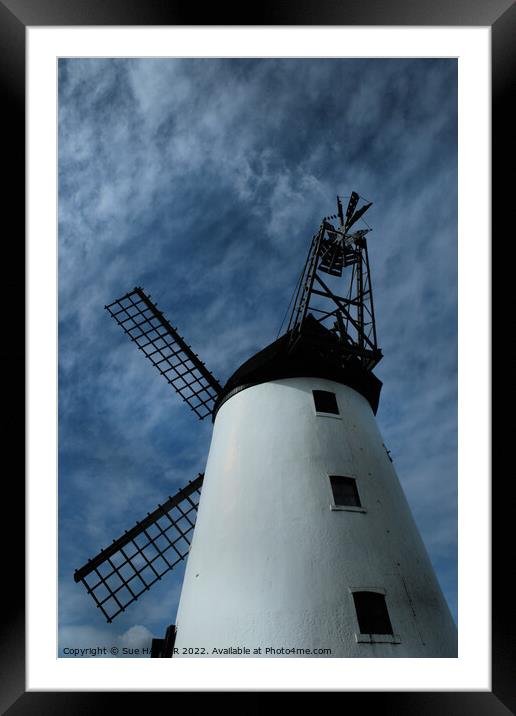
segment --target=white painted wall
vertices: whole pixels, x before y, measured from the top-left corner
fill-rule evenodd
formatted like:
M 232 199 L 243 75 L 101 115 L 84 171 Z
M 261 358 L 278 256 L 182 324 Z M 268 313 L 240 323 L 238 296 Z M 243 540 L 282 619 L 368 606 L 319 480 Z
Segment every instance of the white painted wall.
M 317 378 L 289 378 L 251 387 L 231 397 L 221 408 L 216 418 L 199 509 L 177 616 L 176 657 L 213 656 L 213 648 L 244 647 L 262 649 L 261 656 L 272 656 L 265 648 L 330 648 L 332 657 L 448 657 L 457 656 L 457 632 L 395 472 L 385 450 L 371 407 L 364 397 L 345 385 Z M 370 588 L 384 591 L 393 629 L 400 643 L 357 643 L 358 628 L 351 589 Z M 330 509 L 332 498 L 328 474 L 355 476 L 364 512 Z M 316 415 L 312 394 L 313 388 L 335 392 L 341 417 Z

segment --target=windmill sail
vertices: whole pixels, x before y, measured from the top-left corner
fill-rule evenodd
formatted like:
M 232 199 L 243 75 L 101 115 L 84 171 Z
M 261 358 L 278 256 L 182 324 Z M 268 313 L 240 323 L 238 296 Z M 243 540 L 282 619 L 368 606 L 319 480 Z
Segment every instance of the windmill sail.
M 346 223 L 346 233 L 350 229 L 352 225 L 356 223 L 370 207 L 372 204 L 372 202 L 366 204 L 359 209 L 354 213 L 352 217 L 350 217 Z
M 348 205 L 346 212 L 346 227 L 350 221 L 353 214 L 357 205 L 359 199 L 359 195 L 355 192 L 352 192 Z
M 211 414 L 216 400 L 222 390 L 219 383 L 157 307 L 140 287 L 136 287 L 133 291 L 121 297 L 105 307 L 130 338 L 146 356 L 201 420 Z
M 74 573 L 74 582 L 82 582 L 109 623 L 156 582 L 187 556 L 193 532 L 204 474 L 200 474 L 197 478 L 180 490 L 118 539 Z

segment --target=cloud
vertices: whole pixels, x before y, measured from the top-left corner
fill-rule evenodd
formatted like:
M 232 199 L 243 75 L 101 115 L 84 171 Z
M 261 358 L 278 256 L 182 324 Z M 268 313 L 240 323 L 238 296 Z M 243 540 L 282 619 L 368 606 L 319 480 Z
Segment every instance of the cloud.
M 209 420 L 199 424 L 154 369 L 129 342 L 102 307 L 141 284 L 222 383 L 240 363 L 275 338 L 320 218 L 335 211 L 335 195 L 355 190 L 375 202 L 367 217 L 373 229 L 369 239 L 378 333 L 385 357 L 376 370 L 384 384 L 378 421 L 449 602 L 456 610 L 456 266 L 456 155 L 456 60 L 116 60 L 72 59 L 59 62 L 59 471 L 61 620 L 66 628 L 84 629 L 90 643 L 102 623 L 87 595 L 75 597 L 72 571 L 204 468 L 211 432 Z M 155 627 L 160 636 L 174 617 L 183 572 L 176 570 L 134 605 L 115 629 L 119 639 L 137 624 Z
M 153 635 L 145 626 L 136 624 L 128 629 L 122 634 L 114 636 L 108 629 L 102 629 L 89 626 L 72 626 L 59 628 L 59 656 L 63 658 L 91 658 L 95 657 L 116 658 L 149 658 Z

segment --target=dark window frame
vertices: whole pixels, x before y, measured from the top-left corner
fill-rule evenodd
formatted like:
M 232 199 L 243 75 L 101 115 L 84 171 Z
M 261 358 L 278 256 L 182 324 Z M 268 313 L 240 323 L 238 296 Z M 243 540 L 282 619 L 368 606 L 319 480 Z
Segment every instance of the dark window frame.
M 367 635 L 371 637 L 392 638 L 392 640 L 396 640 L 388 607 L 385 593 L 383 591 L 365 588 L 352 590 L 352 595 L 360 636 Z
M 346 475 L 338 475 L 332 474 L 328 476 L 332 499 L 332 508 L 340 510 L 356 510 L 365 511 L 362 502 L 358 488 L 357 481 L 354 476 Z M 338 481 L 342 481 L 340 485 L 352 486 L 352 490 L 339 493 L 338 488 Z M 353 500 L 348 502 L 337 501 L 342 498 L 349 497 L 352 496 Z
M 337 396 L 334 392 L 325 390 L 313 389 L 312 394 L 313 401 L 316 414 L 331 415 L 340 417 L 340 412 L 337 400 Z

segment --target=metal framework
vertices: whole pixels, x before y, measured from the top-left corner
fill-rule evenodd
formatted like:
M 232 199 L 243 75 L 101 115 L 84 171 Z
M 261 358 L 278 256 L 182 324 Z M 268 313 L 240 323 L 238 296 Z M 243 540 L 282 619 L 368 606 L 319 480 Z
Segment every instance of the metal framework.
M 153 638 L 151 648 L 151 658 L 172 658 L 174 653 L 174 646 L 177 632 L 176 625 L 169 625 L 167 628 L 166 633 L 164 638 Z
M 79 569 L 74 572 L 74 582 L 82 582 L 109 623 L 156 582 L 187 556 L 194 527 L 204 474 L 199 474 L 197 478 L 181 489 L 131 529 Z
M 372 204 L 367 202 L 357 210 L 359 196 L 354 191 L 350 197 L 345 217 L 340 197 L 337 197 L 337 215 L 324 218 L 317 234 L 313 237 L 307 259 L 296 290 L 294 303 L 287 330 L 290 334 L 290 347 L 294 347 L 298 341 L 306 317 L 309 313 L 338 336 L 341 347 L 341 356 L 344 361 L 352 357 L 359 360 L 367 370 L 372 370 L 383 356 L 377 344 L 372 288 L 367 247 L 365 236 L 370 229 L 360 229 L 350 234 L 350 229 L 363 215 Z M 337 218 L 338 224 L 330 223 Z M 325 280 L 321 274 L 326 274 Z
M 222 390 L 219 383 L 167 319 L 140 287 L 136 287 L 132 292 L 128 293 L 105 307 L 130 338 L 146 356 L 201 420 L 211 414 L 216 400 Z

